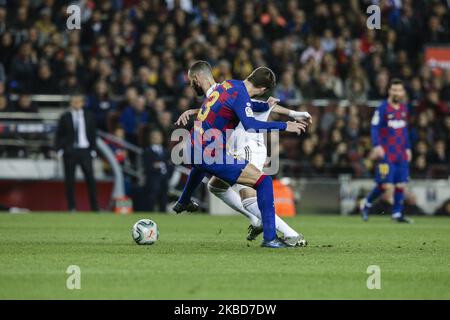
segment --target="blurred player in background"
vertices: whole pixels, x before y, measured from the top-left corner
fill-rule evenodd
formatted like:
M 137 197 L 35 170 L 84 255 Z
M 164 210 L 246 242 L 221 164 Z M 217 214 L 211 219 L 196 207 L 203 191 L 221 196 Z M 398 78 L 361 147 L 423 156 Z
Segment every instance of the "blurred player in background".
M 409 219 L 405 218 L 403 212 L 404 192 L 406 184 L 409 178 L 409 164 L 412 156 L 408 130 L 408 112 L 406 104 L 402 103 L 405 96 L 405 89 L 402 81 L 398 79 L 393 79 L 389 86 L 388 99 L 381 104 L 375 112 L 372 119 L 371 133 L 373 148 L 371 156 L 378 161 L 375 168 L 375 179 L 376 185 L 363 202 L 362 209 L 362 217 L 364 221 L 368 221 L 369 211 L 373 202 L 376 199 L 385 192 L 393 196 L 392 219 L 397 222 L 408 223 L 413 222 Z
M 261 213 L 258 207 L 256 191 L 249 187 L 239 184 L 230 187 L 227 183 L 216 177 L 212 177 L 208 184 L 208 190 L 233 209 L 239 212 L 248 218 L 250 222 L 248 230 L 247 240 L 251 241 L 255 240 L 257 236 L 263 232 L 261 217 Z M 246 160 L 253 164 L 257 168 L 262 171 L 267 158 L 267 150 L 263 132 L 247 132 L 240 122 L 227 144 L 233 147 L 231 151 L 233 155 Z M 252 99 L 253 108 L 256 109 L 264 109 L 265 111 L 253 113 L 256 120 L 267 122 L 271 112 L 289 116 L 298 121 L 312 120 L 309 112 L 299 112 L 285 108 L 277 104 L 280 100 L 270 97 L 267 101 L 263 101 Z M 276 215 L 275 217 L 276 229 L 284 235 L 283 240 L 290 245 L 295 246 L 303 246 L 307 243 L 304 239 L 304 236 L 293 229 L 284 221 Z M 193 115 L 197 115 L 200 109 L 192 109 L 184 112 L 179 118 L 176 123 L 178 125 L 186 125 L 189 119 Z M 212 91 L 220 84 L 216 83 L 205 92 L 207 98 L 211 95 Z

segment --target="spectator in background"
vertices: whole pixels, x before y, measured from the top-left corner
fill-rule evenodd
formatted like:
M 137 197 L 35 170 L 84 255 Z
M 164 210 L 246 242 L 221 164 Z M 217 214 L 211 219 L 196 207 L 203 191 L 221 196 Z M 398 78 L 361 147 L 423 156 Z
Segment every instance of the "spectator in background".
M 412 175 L 419 178 L 427 178 L 428 173 L 428 169 L 427 160 L 426 156 L 421 154 L 415 157 L 413 162 L 412 169 Z
M 20 94 L 18 99 L 16 105 L 15 111 L 20 112 L 33 113 L 37 113 L 38 111 L 37 105 L 33 102 L 30 95 L 28 94 Z
M 16 55 L 11 64 L 10 77 L 12 84 L 13 89 L 24 91 L 29 91 L 31 88 L 36 65 L 37 63 L 37 58 L 36 53 L 33 49 L 30 42 L 24 42 L 20 45 L 18 54 Z
M 430 110 L 433 112 L 435 116 L 439 116 L 448 114 L 450 111 L 448 104 L 441 100 L 438 91 L 434 89 L 431 89 L 424 100 L 422 100 L 416 109 L 418 113 L 425 112 L 426 110 Z
M 1 95 L 0 96 L 0 112 L 8 112 L 9 110 L 8 105 L 8 101 L 6 97 L 7 96 Z
M 53 75 L 49 63 L 42 63 L 38 69 L 38 74 L 36 80 L 33 84 L 32 92 L 38 94 L 55 94 L 59 93 L 59 87 Z
M 300 69 L 299 69 L 296 75 L 297 84 L 300 90 L 301 96 L 302 94 L 303 99 L 311 99 L 314 97 L 315 93 L 315 88 L 313 85 L 311 77 L 307 70 L 304 68 Z
M 441 90 L 441 98 L 448 103 L 450 102 L 450 70 L 446 70 L 445 75 L 445 81 Z
M 138 130 L 144 125 L 148 124 L 149 120 L 149 115 L 146 109 L 146 102 L 144 96 L 139 96 L 134 99 L 131 105 L 127 106 L 123 111 L 120 117 L 120 122 L 125 131 L 126 136 L 126 140 L 134 144 L 138 144 Z
M 166 212 L 167 208 L 168 182 L 170 176 L 169 167 L 170 156 L 168 151 L 163 147 L 163 135 L 161 131 L 157 130 L 152 130 L 149 134 L 149 145 L 145 150 L 143 156 L 143 161 L 145 168 L 145 191 L 148 197 L 148 211 L 154 211 L 155 209 L 161 212 Z
M 360 67 L 355 67 L 350 71 L 350 75 L 345 82 L 345 88 L 347 99 L 353 102 L 359 104 L 364 104 L 367 100 L 368 82 L 364 70 Z
M 40 41 L 44 42 L 45 41 L 54 33 L 57 31 L 55 24 L 54 25 L 51 19 L 52 17 L 52 12 L 50 8 L 48 7 L 44 7 L 40 12 L 40 16 L 39 20 L 35 23 L 35 27 L 39 33 L 40 38 L 41 37 Z
M 95 90 L 93 94 L 88 97 L 87 104 L 87 109 L 93 112 L 94 116 L 95 114 L 98 129 L 104 131 L 108 131 L 107 122 L 108 114 L 116 109 L 116 103 L 110 99 L 108 90 L 108 86 L 107 82 L 103 80 L 99 80 L 95 85 Z
M 306 50 L 302 53 L 300 60 L 301 64 L 305 64 L 311 59 L 313 60 L 315 64 L 320 64 L 322 60 L 324 53 L 324 49 L 323 51 L 321 41 L 319 37 L 310 37 L 309 39 L 309 43 L 310 43 Z
M 382 70 L 384 71 L 379 72 L 376 76 L 375 86 L 370 90 L 369 95 L 369 99 L 376 100 L 381 100 L 385 98 L 388 94 L 389 74 L 387 70 Z
M 429 154 L 428 161 L 429 164 L 434 164 L 449 165 L 450 162 L 450 158 L 446 149 L 446 145 L 444 140 L 438 140 L 434 142 L 433 151 Z
M 280 83 L 276 86 L 274 93 L 274 96 L 278 98 L 283 103 L 285 103 L 289 101 L 298 101 L 302 98 L 299 90 L 295 87 L 293 75 L 291 72 L 287 71 L 282 74 L 282 75 Z
M 111 148 L 115 155 L 116 159 L 121 166 L 123 166 L 127 160 L 128 154 L 127 150 L 120 144 L 116 143 L 112 141 L 107 141 L 108 144 Z M 114 137 L 121 140 L 125 140 L 125 132 L 123 128 L 119 126 L 118 126 L 114 129 L 113 133 Z

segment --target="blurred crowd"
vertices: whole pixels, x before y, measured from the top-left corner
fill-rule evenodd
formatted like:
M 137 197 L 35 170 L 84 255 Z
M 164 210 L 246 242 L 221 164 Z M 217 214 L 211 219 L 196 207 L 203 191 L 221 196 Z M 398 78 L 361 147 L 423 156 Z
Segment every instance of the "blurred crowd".
M 405 80 L 412 111 L 412 137 L 414 148 L 414 173 L 427 176 L 429 164 L 442 164 L 448 168 L 450 127 L 449 109 L 450 93 L 450 70 L 432 70 L 423 63 L 423 49 L 426 44 L 450 44 L 448 1 L 442 0 L 369 1 L 365 0 L 258 1 L 220 0 L 199 1 L 191 0 L 90 0 L 72 1 L 81 7 L 81 30 L 67 30 L 67 5 L 64 1 L 48 0 L 0 0 L 0 111 L 38 112 L 38 107 L 30 100 L 30 94 L 67 94 L 82 90 L 87 96 L 87 108 L 95 113 L 98 127 L 140 146 L 149 145 L 150 132 L 159 131 L 163 136 L 163 145 L 167 148 L 174 121 L 182 112 L 199 104 L 186 76 L 186 70 L 193 61 L 203 58 L 212 64 L 216 81 L 232 78 L 243 79 L 256 67 L 264 65 L 271 67 L 278 76 L 278 84 L 273 94 L 284 102 L 314 113 L 315 121 L 304 140 L 285 136 L 280 150 L 283 157 L 298 161 L 302 173 L 326 172 L 335 173 L 349 172 L 359 176 L 367 176 L 372 168 L 366 157 L 370 146 L 370 119 L 373 109 L 366 107 L 366 101 L 386 98 L 388 80 L 395 76 Z M 366 7 L 375 2 L 381 6 L 381 30 L 371 30 L 366 27 Z M 308 106 L 308 100 L 313 99 L 349 99 L 350 107 L 328 106 L 321 108 Z

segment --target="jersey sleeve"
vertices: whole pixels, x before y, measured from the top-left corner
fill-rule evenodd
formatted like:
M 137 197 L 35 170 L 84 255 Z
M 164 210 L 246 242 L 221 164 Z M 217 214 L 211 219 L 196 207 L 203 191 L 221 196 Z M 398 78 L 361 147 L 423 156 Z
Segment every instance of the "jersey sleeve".
M 373 146 L 375 147 L 380 145 L 380 129 L 384 118 L 385 112 L 385 110 L 384 103 L 377 108 L 372 118 L 371 125 L 371 137 Z
M 251 101 L 252 105 L 252 110 L 255 112 L 265 112 L 269 110 L 270 108 L 268 103 L 263 101 L 257 100 L 252 99 Z
M 257 131 L 255 132 L 264 131 L 278 130 L 282 131 L 286 130 L 287 124 L 284 122 L 266 122 L 255 120 L 252 107 L 252 100 L 247 96 L 249 95 L 239 90 L 238 93 L 233 104 L 232 108 L 238 117 L 242 124 L 245 130 L 251 129 Z

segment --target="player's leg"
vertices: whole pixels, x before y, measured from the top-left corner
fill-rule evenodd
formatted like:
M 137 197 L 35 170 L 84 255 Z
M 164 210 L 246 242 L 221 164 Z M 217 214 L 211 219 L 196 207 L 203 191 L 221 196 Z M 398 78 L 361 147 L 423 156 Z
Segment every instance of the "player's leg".
M 396 219 L 399 218 L 403 217 L 403 212 L 404 194 L 404 190 L 406 185 L 403 183 L 397 183 L 396 185 L 395 183 L 394 195 L 393 199 L 394 199 L 393 203 L 392 214 L 392 218 Z
M 376 165 L 375 172 L 375 179 L 376 185 L 371 191 L 365 199 L 361 208 L 361 212 L 363 220 L 366 221 L 368 220 L 370 208 L 372 207 L 373 202 L 377 199 L 383 194 L 387 192 L 391 192 L 393 188 L 392 182 L 393 178 L 393 173 L 390 164 L 386 162 L 380 162 Z
M 198 204 L 191 200 L 191 196 L 195 190 L 202 181 L 205 176 L 205 172 L 196 167 L 193 167 L 189 175 L 188 179 L 181 195 L 178 200 L 173 209 L 176 213 L 180 213 L 184 211 L 192 212 L 198 210 Z
M 264 240 L 263 245 L 268 244 L 277 239 L 276 235 L 275 218 L 273 187 L 272 178 L 264 174 L 253 165 L 248 163 L 238 178 L 237 183 L 252 187 L 257 191 L 257 201 L 261 214 L 261 218 L 263 225 Z
M 412 223 L 412 220 L 408 219 L 404 217 L 403 209 L 404 205 L 404 195 L 407 179 L 408 181 L 409 170 L 407 163 L 401 163 L 395 165 L 395 175 L 394 179 L 395 185 L 393 200 L 392 218 L 395 222 L 408 223 Z
M 249 187 L 245 187 L 240 190 L 240 194 L 242 199 L 242 203 L 245 209 L 246 209 L 250 212 L 255 216 L 261 219 L 261 213 L 258 206 L 257 199 L 257 194 L 255 190 Z M 284 237 L 297 237 L 300 235 L 276 214 L 275 217 L 276 230 L 283 233 Z
M 226 159 L 225 163 L 219 164 L 202 164 L 202 169 L 217 177 L 231 185 L 237 183 L 252 187 L 257 190 L 258 205 L 262 214 L 262 220 L 264 231 L 264 239 L 262 246 L 274 248 L 285 248 L 289 246 L 276 237 L 274 204 L 272 179 L 268 176 L 264 175 L 261 171 L 247 161 L 242 159 L 238 160 L 230 155 L 226 154 Z
M 233 189 L 227 183 L 220 179 L 216 177 L 212 177 L 208 184 L 208 190 L 220 199 L 230 207 L 235 210 L 239 212 L 249 219 L 252 226 L 258 227 L 262 225 L 258 218 L 245 209 L 243 205 L 240 197 L 238 193 Z

